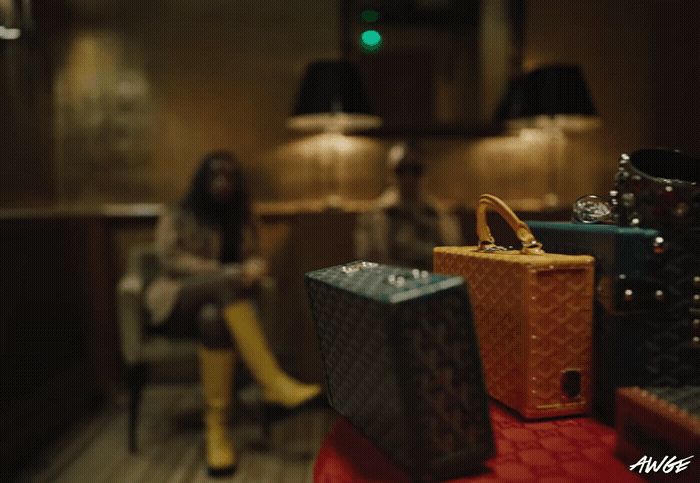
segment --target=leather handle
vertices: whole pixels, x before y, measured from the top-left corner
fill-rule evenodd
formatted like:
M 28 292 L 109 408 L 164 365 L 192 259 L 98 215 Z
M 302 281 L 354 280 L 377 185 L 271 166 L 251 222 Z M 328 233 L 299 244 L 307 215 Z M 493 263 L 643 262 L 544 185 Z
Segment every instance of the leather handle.
M 480 196 L 476 212 L 476 227 L 479 244 L 480 249 L 484 251 L 492 251 L 498 248 L 492 235 L 487 220 L 487 209 L 490 208 L 497 212 L 511 227 L 522 244 L 522 248 L 521 252 L 524 254 L 539 254 L 544 253 L 542 246 L 535 238 L 527 224 L 520 220 L 510 207 L 498 197 L 488 194 L 484 194 Z

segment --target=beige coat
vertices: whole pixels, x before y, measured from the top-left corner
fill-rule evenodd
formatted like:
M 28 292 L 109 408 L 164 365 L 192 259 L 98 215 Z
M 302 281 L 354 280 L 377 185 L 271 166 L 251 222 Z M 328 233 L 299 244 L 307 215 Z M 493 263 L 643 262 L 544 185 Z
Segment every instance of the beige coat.
M 228 277 L 234 279 L 240 276 L 241 268 L 240 264 L 223 264 L 219 261 L 221 248 L 221 232 L 216 228 L 200 223 L 193 214 L 178 207 L 167 209 L 160 217 L 155 231 L 155 243 L 164 272 L 146 287 L 146 305 L 150 312 L 152 324 L 159 325 L 166 321 L 172 312 L 182 286 L 182 278 L 225 270 Z M 252 243 L 252 237 L 248 231 L 245 238 L 247 249 Z
M 380 198 L 375 209 L 359 217 L 354 235 L 356 255 L 358 259 L 398 265 L 408 265 L 428 269 L 432 267 L 432 250 L 435 245 L 462 245 L 462 239 L 457 219 L 434 201 L 426 201 L 414 206 L 402 205 L 395 193 L 390 191 Z M 408 211 L 409 217 L 402 217 L 401 223 L 396 221 L 396 212 Z

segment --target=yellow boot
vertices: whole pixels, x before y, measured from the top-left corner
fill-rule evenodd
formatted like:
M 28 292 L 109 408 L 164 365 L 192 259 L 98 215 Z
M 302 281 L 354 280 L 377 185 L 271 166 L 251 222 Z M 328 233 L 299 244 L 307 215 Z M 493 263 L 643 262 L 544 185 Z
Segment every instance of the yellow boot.
M 237 468 L 237 462 L 233 442 L 229 433 L 229 418 L 231 410 L 234 363 L 234 353 L 232 349 L 208 349 L 201 346 L 199 353 L 201 380 L 205 402 L 205 412 L 204 416 L 206 451 L 206 459 L 210 476 L 224 476 L 233 474 Z
M 250 301 L 242 300 L 227 306 L 224 310 L 225 319 L 242 358 L 245 362 L 253 376 L 262 387 L 265 402 L 278 405 L 288 409 L 292 409 L 317 397 L 321 392 L 321 386 L 316 384 L 305 384 L 289 376 L 280 368 L 276 359 L 269 346 L 266 338 L 260 327 L 256 309 Z

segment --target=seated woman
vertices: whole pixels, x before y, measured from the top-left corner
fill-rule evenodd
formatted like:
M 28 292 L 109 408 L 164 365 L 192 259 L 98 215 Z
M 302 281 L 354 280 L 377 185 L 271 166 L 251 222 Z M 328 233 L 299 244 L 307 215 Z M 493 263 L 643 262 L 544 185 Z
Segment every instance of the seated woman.
M 265 261 L 252 255 L 252 243 L 255 235 L 243 172 L 235 157 L 226 151 L 207 155 L 194 177 L 189 193 L 179 205 L 163 213 L 156 228 L 156 243 L 166 273 L 152 282 L 145 296 L 157 331 L 173 334 L 199 333 L 202 345 L 199 352 L 201 376 L 205 403 L 206 456 L 210 474 L 215 476 L 234 473 L 237 463 L 233 443 L 227 431 L 232 394 L 234 359 L 234 341 L 238 353 L 262 388 L 265 403 L 292 409 L 320 395 L 321 386 L 301 383 L 287 375 L 280 367 L 260 327 L 254 301 L 257 284 L 267 271 Z

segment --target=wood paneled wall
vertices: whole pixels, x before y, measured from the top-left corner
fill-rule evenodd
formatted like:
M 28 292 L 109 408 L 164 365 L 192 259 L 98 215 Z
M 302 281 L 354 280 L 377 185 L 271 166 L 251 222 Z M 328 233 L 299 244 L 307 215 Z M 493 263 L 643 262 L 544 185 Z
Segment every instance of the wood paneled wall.
M 23 205 L 31 201 L 97 203 L 108 201 L 172 201 L 182 194 L 199 158 L 210 149 L 227 148 L 237 152 L 250 170 L 254 196 L 261 200 L 292 200 L 325 196 L 324 165 L 333 161 L 333 143 L 306 138 L 287 131 L 283 124 L 292 104 L 300 75 L 309 60 L 338 55 L 336 2 L 273 1 L 207 2 L 207 8 L 195 8 L 197 3 L 159 0 L 121 11 L 102 9 L 120 20 L 114 29 L 108 21 L 77 15 L 60 21 L 70 28 L 49 30 L 55 106 L 55 157 L 48 147 L 35 155 L 19 155 L 11 149 L 20 137 L 2 136 L 3 205 Z M 582 64 L 601 115 L 602 127 L 590 133 L 568 137 L 563 149 L 560 194 L 564 205 L 582 193 L 608 191 L 618 154 L 645 146 L 670 146 L 700 155 L 700 137 L 697 132 L 700 103 L 699 3 L 680 0 L 583 0 L 571 3 L 554 0 L 528 0 L 524 50 L 525 69 L 553 61 Z M 532 140 L 470 140 L 438 138 L 426 140 L 426 156 L 429 160 L 428 187 L 438 197 L 471 205 L 480 191 L 488 189 L 513 200 L 533 201 L 544 193 L 541 179 L 550 158 L 547 149 Z M 343 182 L 347 197 L 366 199 L 378 195 L 384 184 L 383 158 L 390 140 L 342 141 L 345 163 Z M 79 119 L 77 136 L 68 136 L 70 112 Z M 10 74 L 3 65 L 3 79 Z

